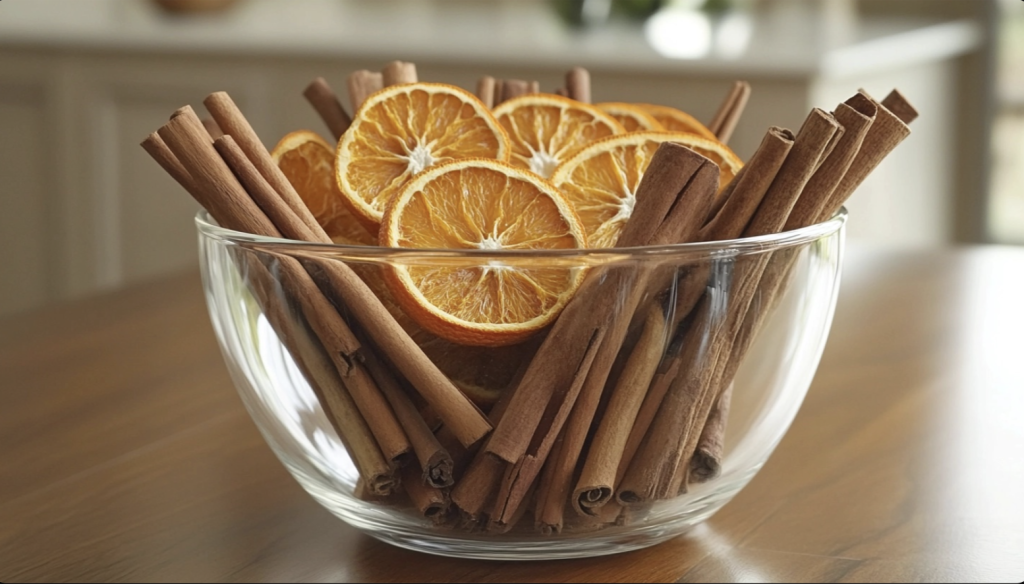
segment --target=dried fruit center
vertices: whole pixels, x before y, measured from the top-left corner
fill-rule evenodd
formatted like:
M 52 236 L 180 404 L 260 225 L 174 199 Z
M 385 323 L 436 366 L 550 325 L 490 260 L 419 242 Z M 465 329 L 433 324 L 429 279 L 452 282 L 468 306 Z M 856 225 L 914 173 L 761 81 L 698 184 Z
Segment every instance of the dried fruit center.
M 556 168 L 560 162 L 551 154 L 547 152 L 542 149 L 533 151 L 529 161 L 529 166 L 531 171 L 545 178 L 550 178 Z
M 431 153 L 429 148 L 421 144 L 417 144 L 407 155 L 408 163 L 408 170 L 410 174 L 414 175 L 419 173 L 426 168 L 431 166 L 436 162 Z

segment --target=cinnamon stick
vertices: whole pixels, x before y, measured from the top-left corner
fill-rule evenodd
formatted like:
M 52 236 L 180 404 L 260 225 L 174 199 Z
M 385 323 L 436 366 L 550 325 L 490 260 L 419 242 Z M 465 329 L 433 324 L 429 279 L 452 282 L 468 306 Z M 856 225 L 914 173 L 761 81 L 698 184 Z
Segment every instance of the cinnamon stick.
M 580 288 L 556 321 L 513 395 L 507 411 L 487 442 L 485 450 L 510 463 L 519 460 L 525 452 L 549 399 L 556 389 L 568 387 L 571 378 L 575 377 L 594 332 L 605 328 L 618 288 L 600 280 L 624 270 L 595 269 Z M 667 142 L 660 145 L 637 190 L 637 205 L 632 216 L 622 230 L 617 246 L 646 245 L 654 236 L 663 221 L 675 208 L 698 209 L 707 204 L 705 177 L 710 173 L 705 168 L 713 163 L 683 146 Z M 698 175 L 702 180 L 698 188 L 686 189 Z
M 264 145 L 229 95 L 224 92 L 215 92 L 204 98 L 204 104 L 224 133 L 233 137 L 247 157 L 293 212 L 312 232 L 326 242 L 331 241 L 326 233 L 316 220 L 291 183 L 275 163 Z
M 685 471 L 713 402 L 711 387 L 715 362 L 729 353 L 732 337 L 729 332 L 738 328 L 754 294 L 757 280 L 763 268 L 763 260 L 752 259 L 736 266 L 732 291 L 708 289 L 722 300 L 728 299 L 727 315 L 722 315 L 714 300 L 708 304 L 715 318 L 708 329 L 691 329 L 683 344 L 706 347 L 689 369 L 684 365 L 668 392 L 644 441 L 624 477 L 617 496 L 621 502 L 635 504 L 677 495 L 681 483 L 685 486 Z M 831 115 L 816 108 L 808 117 L 796 138 L 793 146 L 743 234 L 747 237 L 780 230 L 803 188 L 840 127 Z
M 723 192 L 725 203 L 702 228 L 698 237 L 702 240 L 725 240 L 739 237 L 757 209 L 790 151 L 795 137 L 788 130 L 775 127 L 769 129 L 758 149 L 738 175 Z M 677 338 L 664 353 L 655 346 L 634 348 L 650 353 L 635 358 L 646 360 L 657 358 L 663 360 L 649 387 L 622 387 L 623 392 L 630 389 L 641 393 L 643 402 L 635 417 L 621 453 L 614 450 L 594 449 L 592 455 L 619 459 L 614 485 L 618 485 L 647 432 L 664 396 L 679 370 L 682 350 L 682 338 Z M 675 286 L 677 294 L 669 331 L 679 328 L 686 331 L 690 326 L 705 327 L 705 322 L 694 323 L 683 320 L 692 315 L 698 302 L 703 295 L 710 275 L 710 266 L 703 265 L 694 267 L 681 275 Z M 593 465 L 607 465 L 606 461 L 594 461 Z
M 392 316 L 359 276 L 343 263 L 326 261 L 319 258 L 300 258 L 307 270 L 327 293 L 335 299 L 335 303 L 347 307 L 378 348 L 432 407 L 465 446 L 474 445 L 490 432 L 491 426 L 483 414 L 437 367 Z
M 723 144 L 728 142 L 748 102 L 751 91 L 750 85 L 745 81 L 736 81 L 723 101 L 712 120 L 707 127 Z
M 842 205 L 863 181 L 881 162 L 890 152 L 910 134 L 909 126 L 892 112 L 880 104 L 876 118 L 864 139 L 860 150 L 838 186 L 834 191 L 826 210 L 835 213 Z M 863 90 L 860 94 L 873 101 Z M 896 100 L 900 97 L 898 93 L 889 99 Z
M 318 237 L 291 209 L 283 204 L 278 193 L 258 170 L 238 144 L 233 135 L 224 135 L 213 142 L 214 147 L 242 185 L 249 196 L 285 237 L 303 241 L 323 241 L 323 237 Z
M 297 320 L 281 313 L 281 307 L 268 299 L 272 294 L 263 294 L 261 305 L 268 320 L 316 394 L 329 420 L 341 439 L 354 463 L 364 484 L 373 495 L 388 496 L 394 492 L 400 479 L 394 473 L 394 464 L 386 459 L 379 449 L 375 437 L 342 383 L 329 358 L 311 330 Z
M 770 127 L 758 149 L 748 162 L 723 193 L 724 204 L 702 229 L 700 234 L 701 240 L 710 241 L 733 239 L 741 236 L 743 231 L 760 204 L 782 166 L 792 147 L 795 136 L 788 130 L 777 127 Z
M 350 74 L 347 79 L 347 86 L 350 102 L 350 106 L 353 112 L 357 112 L 367 97 L 373 93 L 383 88 L 383 74 L 366 70 L 359 70 Z
M 211 139 L 216 139 L 224 135 L 224 133 L 219 126 L 213 119 L 204 117 L 201 121 L 208 134 L 210 135 Z
M 191 177 L 197 190 L 204 199 L 200 202 L 223 227 L 273 237 L 281 237 L 280 233 L 260 209 L 252 204 L 247 193 L 214 149 L 212 140 L 193 111 L 189 110 L 174 117 L 156 132 Z
M 540 93 L 540 85 L 539 81 L 534 80 L 529 83 L 529 93 L 533 94 Z
M 593 364 L 605 334 L 605 330 L 597 330 L 586 347 L 583 359 L 562 400 L 549 402 L 544 418 L 551 418 L 549 429 L 538 437 L 535 443 L 522 458 L 507 467 L 497 495 L 490 522 L 500 528 L 510 528 L 521 515 L 521 505 L 532 487 L 535 479 L 540 472 L 562 426 L 568 417 L 583 386 L 587 373 Z
M 396 60 L 387 64 L 381 73 L 383 87 L 388 87 L 399 84 L 416 83 L 418 79 L 416 68 L 414 63 L 398 61 Z
M 633 269 L 599 269 L 589 276 L 562 313 L 524 375 L 504 416 L 484 449 L 514 465 L 499 494 L 496 509 L 502 519 L 513 515 L 544 464 L 550 445 L 562 429 L 560 420 L 567 407 L 572 411 L 563 441 L 553 489 L 568 491 L 575 467 L 615 356 L 619 351 L 640 294 L 645 291 L 647 274 Z M 695 236 L 702 222 L 702 215 L 693 209 L 706 209 L 717 190 L 717 167 L 707 159 L 680 145 L 668 142 L 660 145 L 637 190 L 637 207 L 620 234 L 617 246 L 648 245 L 671 238 Z M 571 390 L 562 396 L 558 392 L 577 385 L 564 378 L 567 372 L 585 379 L 577 402 Z M 595 340 L 597 345 L 593 368 L 586 358 Z M 585 347 L 589 350 L 578 357 L 580 347 Z
M 484 75 L 478 81 L 476 89 L 476 95 L 484 104 L 488 109 L 492 108 L 496 105 L 495 101 L 496 81 L 494 77 Z
M 339 140 L 351 124 L 351 118 L 342 105 L 334 91 L 323 77 L 317 77 L 303 90 L 303 95 L 325 123 L 335 140 Z
M 507 464 L 503 460 L 492 454 L 481 451 L 474 458 L 462 476 L 455 484 L 451 494 L 452 500 L 469 521 L 475 522 L 481 519 L 484 512 L 492 506 L 496 496 L 496 492 L 503 478 Z
M 397 464 L 405 459 L 410 449 L 407 439 L 387 405 L 366 373 L 356 366 L 354 359 L 359 347 L 359 343 L 332 306 L 294 258 L 279 257 L 278 267 L 281 279 L 296 297 L 303 312 L 342 377 L 353 398 L 370 427 L 385 457 Z M 193 112 L 187 112 L 174 118 L 160 130 L 160 135 L 165 138 L 171 150 L 180 160 L 190 153 L 213 150 L 205 130 Z M 229 135 L 219 138 L 217 144 L 226 147 L 232 161 L 242 161 L 247 165 L 238 173 L 251 181 L 262 181 L 256 189 L 266 191 L 272 190 L 241 152 Z M 219 171 L 218 183 L 224 185 L 234 183 L 225 173 L 231 174 L 230 165 L 205 159 L 209 168 Z M 262 229 L 273 229 L 273 223 L 258 210 L 252 210 L 251 215 L 259 218 L 259 223 L 267 223 Z M 187 171 L 190 163 L 182 162 Z
M 906 98 L 898 89 L 894 89 L 881 101 L 880 105 L 897 117 L 901 121 L 907 125 L 911 124 L 919 116 L 918 112 Z M 863 94 L 866 98 L 868 95 Z
M 878 117 L 898 117 L 904 125 L 916 117 L 916 111 L 895 89 L 887 99 L 902 113 L 903 119 L 876 103 L 863 93 L 856 94 L 836 109 L 835 118 L 847 129 L 843 138 L 826 161 L 815 173 L 787 220 L 787 231 L 829 219 L 843 203 L 834 192 L 863 148 L 863 143 Z M 766 269 L 759 285 L 761 303 L 751 305 L 722 374 L 720 383 L 727 386 L 719 400 L 728 398 L 736 372 L 752 341 L 770 312 L 786 281 L 796 256 L 778 257 Z M 712 472 L 717 463 L 709 453 L 699 457 L 695 455 L 691 468 L 695 470 L 697 478 Z M 881 142 L 901 141 L 907 131 L 901 125 L 891 120 L 879 126 L 889 135 Z M 706 428 L 701 439 L 721 443 L 722 437 L 713 434 L 724 431 L 724 427 L 716 427 L 710 430 Z
M 565 78 L 567 92 L 569 98 L 588 104 L 592 103 L 591 94 L 591 81 L 589 72 L 585 68 L 579 67 L 574 67 L 567 72 Z
M 420 477 L 427 472 L 414 463 L 405 467 L 401 472 L 401 482 L 402 486 L 412 502 L 421 515 L 437 524 L 444 523 L 451 501 L 444 491 L 438 488 L 424 484 Z
M 327 416 L 344 443 L 367 486 L 376 494 L 385 495 L 391 493 L 396 483 L 391 465 L 385 460 L 373 436 L 342 384 L 337 370 L 307 325 L 301 325 L 293 318 L 289 318 L 279 299 L 284 295 L 275 289 L 274 279 L 262 264 L 251 261 L 247 279 L 257 300 L 272 326 L 319 398 Z M 185 167 L 158 133 L 152 133 L 141 145 L 198 202 L 209 210 L 221 207 L 217 202 L 224 192 L 238 192 L 242 187 L 216 168 L 216 159 L 202 158 L 202 167 L 190 163 L 195 175 Z M 190 149 L 189 140 L 194 140 L 196 149 L 201 151 L 208 138 L 200 135 L 194 121 L 190 128 L 188 115 L 163 132 L 182 148 Z M 222 225 L 238 228 L 261 224 L 258 218 L 229 215 L 216 217 Z
M 838 105 L 833 115 L 845 130 L 842 137 L 828 157 L 815 171 L 788 217 L 784 229 L 788 231 L 812 225 L 833 197 L 836 190 L 862 148 L 863 142 L 877 116 L 878 106 L 861 93 Z
M 836 120 L 845 128 L 845 132 L 834 149 L 814 173 L 787 219 L 785 229 L 789 230 L 807 226 L 826 218 L 821 216 L 832 199 L 834 192 L 862 147 L 863 141 L 872 126 L 879 108 L 874 102 L 862 94 L 858 94 L 838 106 L 834 113 Z M 716 373 L 715 383 L 721 392 L 716 401 L 727 403 L 731 396 L 735 374 L 755 335 L 774 306 L 796 258 L 795 254 L 777 254 L 768 263 L 758 285 L 760 301 L 751 304 L 722 370 Z M 710 416 L 690 465 L 693 481 L 700 481 L 717 474 L 721 461 L 715 458 L 721 455 L 720 446 L 724 440 L 724 424 Z
M 655 375 L 665 348 L 667 329 L 667 324 L 660 305 L 654 304 L 649 307 L 641 336 L 613 390 L 607 408 L 611 415 L 606 415 L 599 423 L 580 477 L 573 492 L 572 503 L 578 513 L 596 515 L 598 509 L 612 499 L 615 477 L 628 436 L 647 391 L 638 390 L 648 388 Z
M 453 461 L 451 455 L 440 443 L 408 396 L 399 386 L 397 382 L 372 351 L 364 349 L 365 364 L 380 390 L 389 403 L 409 440 L 418 462 L 418 467 L 423 470 L 421 475 L 415 481 L 434 489 L 450 487 L 453 483 Z
M 724 437 L 732 394 L 732 384 L 718 396 L 709 415 L 702 432 L 695 452 L 690 462 L 689 478 L 692 482 L 701 483 L 717 478 L 721 474 L 722 459 L 724 452 Z
M 806 188 L 821 168 L 830 169 L 828 160 L 845 135 L 845 130 L 835 117 L 820 110 L 813 110 L 797 137 L 790 155 L 777 176 L 757 212 L 744 230 L 745 238 L 782 231 L 799 198 L 807 194 Z M 672 496 L 685 486 L 690 466 L 688 462 L 696 449 L 702 430 L 712 407 L 727 383 L 723 384 L 722 373 L 734 351 L 748 309 L 757 292 L 758 284 L 771 257 L 766 256 L 737 266 L 737 288 L 733 298 L 724 332 L 717 339 L 717 352 L 714 363 L 709 361 L 700 382 L 699 397 L 695 402 L 695 408 L 687 418 L 686 437 L 673 483 L 669 490 L 660 492 L 660 497 Z M 852 117 L 860 116 L 859 123 L 869 122 L 857 111 L 840 109 Z M 841 168 L 848 165 L 837 158 L 835 165 Z M 812 196 L 823 196 L 819 191 Z
M 510 80 L 504 80 L 501 85 L 502 92 L 500 102 L 504 102 L 517 97 L 528 94 L 530 91 L 530 86 L 529 82 L 523 80 L 514 79 Z
M 339 305 L 348 306 L 359 323 L 380 349 L 445 420 L 465 445 L 474 444 L 490 431 L 490 425 L 480 411 L 437 368 L 402 328 L 360 277 L 342 262 L 305 258 L 303 264 L 310 275 L 319 276 L 320 287 L 331 294 Z M 286 221 L 276 228 L 240 186 L 207 138 L 193 143 L 194 149 L 185 147 L 179 157 L 187 156 L 202 169 L 209 167 L 214 175 L 218 169 L 236 188 L 214 186 L 209 192 L 223 195 L 210 202 L 212 207 L 207 207 L 221 222 L 218 212 L 229 224 L 221 223 L 229 228 L 259 235 L 281 236 L 278 227 L 297 229 L 284 234 L 294 240 L 312 234 L 312 239 L 305 240 L 319 243 L 330 243 L 330 239 L 317 224 L 317 230 L 303 230 L 296 221 Z M 225 107 L 215 107 L 228 122 L 217 122 L 237 139 L 232 129 L 251 130 L 244 121 L 233 119 L 232 110 Z M 264 203 L 278 206 L 277 216 L 286 217 L 293 205 L 286 205 L 286 200 L 269 197 Z M 257 160 L 265 150 L 260 143 L 259 148 L 252 145 L 246 155 L 255 163 L 250 152 L 254 150 Z M 209 100 L 219 106 L 230 102 L 226 99 Z M 179 121 L 180 116 L 171 120 L 160 132 Z M 266 174 L 261 170 L 260 175 L 266 178 Z

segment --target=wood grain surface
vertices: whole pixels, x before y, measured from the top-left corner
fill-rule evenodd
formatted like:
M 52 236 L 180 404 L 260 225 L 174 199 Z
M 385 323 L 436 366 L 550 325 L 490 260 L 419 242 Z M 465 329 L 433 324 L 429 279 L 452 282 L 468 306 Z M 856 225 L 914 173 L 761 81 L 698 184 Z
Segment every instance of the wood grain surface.
M 856 249 L 849 256 L 831 337 L 814 384 L 789 433 L 759 475 L 717 515 L 685 535 L 647 550 L 587 560 L 523 563 L 446 559 L 398 549 L 364 536 L 317 505 L 285 471 L 262 440 L 235 393 L 212 335 L 197 274 L 193 273 L 0 321 L 0 581 L 680 581 L 1024 581 L 1024 378 L 1024 249 L 990 247 L 938 252 L 898 252 Z

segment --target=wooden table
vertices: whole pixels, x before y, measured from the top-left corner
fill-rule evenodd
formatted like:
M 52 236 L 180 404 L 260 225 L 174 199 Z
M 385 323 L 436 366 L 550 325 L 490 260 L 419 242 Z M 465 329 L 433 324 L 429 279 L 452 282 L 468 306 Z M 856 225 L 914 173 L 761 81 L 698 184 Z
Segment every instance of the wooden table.
M 647 550 L 588 560 L 533 563 L 501 563 L 440 558 L 397 549 L 365 536 L 330 515 L 301 490 L 264 444 L 235 394 L 208 322 L 197 275 L 193 273 L 0 321 L 0 581 L 420 581 L 1022 581 L 1024 566 L 1024 249 L 977 248 L 945 252 L 883 252 L 860 249 L 849 256 L 833 331 L 813 387 L 791 430 L 758 477 L 717 515 L 688 534 Z

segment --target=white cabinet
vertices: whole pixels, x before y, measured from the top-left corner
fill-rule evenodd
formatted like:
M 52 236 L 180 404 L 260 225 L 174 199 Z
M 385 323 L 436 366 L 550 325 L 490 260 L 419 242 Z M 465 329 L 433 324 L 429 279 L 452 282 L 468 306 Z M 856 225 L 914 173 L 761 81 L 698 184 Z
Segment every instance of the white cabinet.
M 142 139 L 161 125 L 176 108 L 188 103 L 200 110 L 202 98 L 216 88 L 229 91 L 256 125 L 267 126 L 269 85 L 266 72 L 208 59 L 67 55 L 0 51 L 0 237 L 4 251 L 0 264 L 5 275 L 0 284 L 0 314 L 15 312 L 54 300 L 117 286 L 196 265 L 196 242 L 192 219 L 199 207 L 138 147 Z

